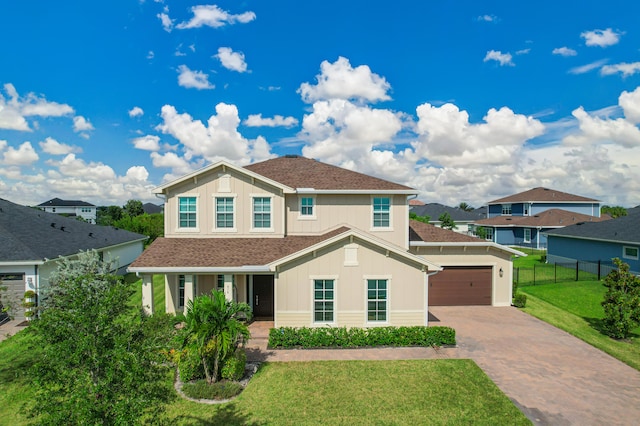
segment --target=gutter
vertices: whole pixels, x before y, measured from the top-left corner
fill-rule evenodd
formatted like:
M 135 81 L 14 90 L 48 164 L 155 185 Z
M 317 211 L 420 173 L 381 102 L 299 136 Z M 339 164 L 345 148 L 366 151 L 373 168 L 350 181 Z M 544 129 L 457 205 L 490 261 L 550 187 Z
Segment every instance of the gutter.
M 274 271 L 267 266 L 261 265 L 245 265 L 247 266 L 233 267 L 128 267 L 126 271 L 136 273 L 137 275 L 143 273 L 159 274 L 170 273 L 271 273 Z
M 505 251 L 518 256 L 525 257 L 527 256 L 527 254 L 503 245 L 493 242 L 433 242 L 415 241 L 410 242 L 410 246 L 415 247 L 481 247 L 494 248 L 498 250 Z

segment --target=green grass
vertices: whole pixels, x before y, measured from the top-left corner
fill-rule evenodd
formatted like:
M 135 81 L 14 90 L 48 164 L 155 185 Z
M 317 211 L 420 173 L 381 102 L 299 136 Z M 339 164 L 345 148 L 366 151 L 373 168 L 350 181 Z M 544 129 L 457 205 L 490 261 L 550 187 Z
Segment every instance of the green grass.
M 165 308 L 165 298 L 164 275 L 154 275 L 153 278 L 154 306 L 156 311 L 160 312 L 164 312 Z M 130 304 L 135 307 L 138 308 L 142 306 L 142 279 L 139 279 L 131 283 L 135 290 L 134 294 L 130 297 Z
M 543 255 L 546 255 L 546 251 L 533 249 L 516 247 L 517 250 L 527 254 L 527 257 L 513 257 L 513 268 L 532 268 L 536 265 L 543 264 L 542 259 L 541 261 Z
M 287 425 L 346 424 L 352 425 L 371 424 L 531 424 L 526 418 L 472 360 L 416 360 L 412 361 L 347 361 L 278 363 L 264 364 L 241 395 L 230 403 L 219 405 L 200 404 L 177 398 L 168 408 L 169 423 L 175 425 Z M 19 409 L 34 397 L 34 390 L 28 386 L 28 366 L 41 354 L 28 332 L 23 331 L 0 344 L 0 424 L 5 424 L 10 418 L 10 424 L 18 426 L 28 424 L 26 416 Z
M 634 368 L 640 371 L 640 327 L 634 330 L 631 338 L 625 341 L 612 339 L 602 332 L 602 322 L 604 311 L 601 305 L 606 289 L 600 281 L 573 281 L 571 282 L 533 286 L 519 287 L 519 291 L 528 295 L 526 307 L 524 311 L 577 337 L 591 345 L 602 350 Z

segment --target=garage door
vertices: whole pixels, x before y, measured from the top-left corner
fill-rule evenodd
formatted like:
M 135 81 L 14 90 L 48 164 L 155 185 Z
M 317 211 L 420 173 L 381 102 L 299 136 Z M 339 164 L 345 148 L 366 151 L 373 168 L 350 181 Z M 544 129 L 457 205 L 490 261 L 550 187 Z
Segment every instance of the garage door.
M 23 297 L 25 292 L 25 275 L 22 273 L 2 273 L 0 276 L 1 286 L 6 287 L 6 291 L 3 292 L 2 299 L 5 306 L 10 306 L 11 308 L 9 312 L 11 316 L 18 321 L 22 321 L 25 319 L 24 314 L 24 308 L 20 306 Z
M 429 306 L 435 306 L 483 305 L 492 305 L 492 267 L 444 267 L 444 270 L 434 275 L 429 277 Z

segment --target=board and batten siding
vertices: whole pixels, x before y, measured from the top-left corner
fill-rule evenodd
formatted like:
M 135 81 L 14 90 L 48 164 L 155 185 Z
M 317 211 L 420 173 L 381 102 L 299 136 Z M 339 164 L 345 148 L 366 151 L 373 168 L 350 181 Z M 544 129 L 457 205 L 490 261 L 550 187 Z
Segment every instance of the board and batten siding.
M 499 250 L 491 249 L 487 252 L 486 247 L 448 247 L 412 247 L 410 252 L 444 267 L 451 266 L 467 266 L 472 267 L 485 266 L 492 267 L 492 306 L 510 306 L 512 299 L 513 266 L 510 254 Z M 501 278 L 499 272 L 501 268 L 504 272 Z
M 550 263 L 560 263 L 574 261 L 584 261 L 597 262 L 598 260 L 610 262 L 617 257 L 630 266 L 630 270 L 640 274 L 640 259 L 624 258 L 624 247 L 634 247 L 640 249 L 640 243 L 631 243 L 600 241 L 591 240 L 576 238 L 570 238 L 548 235 L 548 242 L 547 261 Z
M 280 189 L 227 168 L 225 172 L 220 167 L 169 188 L 167 192 L 164 214 L 165 218 L 165 237 L 179 237 L 202 238 L 220 237 L 224 238 L 243 237 L 284 237 L 284 197 Z M 262 230 L 252 230 L 253 208 L 253 196 L 272 197 L 271 208 L 271 223 L 273 231 L 269 232 Z M 224 229 L 215 229 L 215 196 L 234 198 L 234 216 L 235 226 L 234 230 Z M 179 228 L 178 197 L 185 197 L 194 196 L 197 200 L 197 225 L 195 229 Z
M 388 257 L 385 251 L 370 244 L 356 239 L 357 249 L 357 265 L 345 266 L 345 246 L 350 244 L 347 240 L 339 241 L 312 254 L 305 255 L 280 267 L 275 280 L 275 327 L 289 326 L 294 327 L 315 326 L 313 319 L 313 278 L 335 278 L 335 291 L 334 308 L 335 320 L 332 326 L 361 327 L 370 327 L 380 325 L 425 325 L 427 316 L 426 303 L 426 274 L 421 270 L 422 265 L 391 253 Z M 388 278 L 388 321 L 384 323 L 375 323 L 367 322 L 366 278 Z

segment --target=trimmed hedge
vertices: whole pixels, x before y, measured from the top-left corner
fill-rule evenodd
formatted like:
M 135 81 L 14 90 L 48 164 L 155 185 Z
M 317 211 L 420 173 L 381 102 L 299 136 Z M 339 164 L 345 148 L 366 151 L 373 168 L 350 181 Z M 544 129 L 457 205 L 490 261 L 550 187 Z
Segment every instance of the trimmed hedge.
M 377 327 L 365 329 L 340 327 L 336 328 L 328 327 L 310 328 L 306 327 L 298 328 L 287 327 L 279 328 L 270 329 L 268 347 L 276 349 L 303 348 L 348 348 L 390 346 L 400 347 L 405 346 L 431 346 L 456 345 L 455 330 L 449 327 L 439 326 L 413 326 L 411 327 Z

